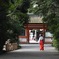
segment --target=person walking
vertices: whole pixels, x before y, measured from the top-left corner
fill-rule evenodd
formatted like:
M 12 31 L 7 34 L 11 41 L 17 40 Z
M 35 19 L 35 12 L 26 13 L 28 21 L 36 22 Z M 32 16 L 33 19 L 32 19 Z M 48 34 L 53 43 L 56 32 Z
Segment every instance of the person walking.
M 42 33 L 39 38 L 39 46 L 40 50 L 44 50 L 44 40 L 42 39 L 44 39 L 42 35 Z

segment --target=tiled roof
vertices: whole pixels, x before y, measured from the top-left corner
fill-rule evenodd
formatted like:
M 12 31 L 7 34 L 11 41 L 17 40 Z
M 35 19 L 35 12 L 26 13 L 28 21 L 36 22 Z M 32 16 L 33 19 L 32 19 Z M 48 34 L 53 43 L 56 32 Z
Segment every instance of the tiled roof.
M 43 17 L 32 15 L 34 16 L 30 16 L 30 20 L 29 23 L 43 23 L 42 18 Z

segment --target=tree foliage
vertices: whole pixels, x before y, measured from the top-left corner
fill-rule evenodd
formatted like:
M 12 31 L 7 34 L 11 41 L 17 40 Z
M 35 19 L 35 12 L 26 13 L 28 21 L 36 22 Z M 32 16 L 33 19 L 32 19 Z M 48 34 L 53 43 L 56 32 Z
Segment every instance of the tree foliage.
M 9 39 L 16 39 L 16 36 L 20 35 L 19 34 L 19 30 L 24 27 L 23 26 L 23 25 L 28 22 L 29 18 L 28 20 L 29 16 L 27 14 L 28 9 L 30 5 L 30 1 L 28 0 L 0 0 L 0 36 L 1 34 L 0 39 L 0 51 L 2 51 L 3 46 L 6 40 Z
M 31 1 L 36 1 L 35 5 L 36 4 L 39 5 L 34 8 L 32 8 L 36 11 L 33 12 L 39 15 L 44 17 L 43 18 L 44 23 L 46 23 L 48 27 L 48 30 L 52 33 L 53 33 L 54 38 L 58 41 L 56 41 L 58 45 L 59 43 L 58 44 L 59 41 L 59 0 L 33 0 Z M 58 47 L 59 49 L 59 44 Z M 32 3 L 32 5 L 33 5 L 33 4 Z M 37 9 L 35 9 L 35 8 L 36 8 Z
M 6 33 L 7 27 L 7 23 L 6 22 L 8 21 L 6 15 L 8 14 L 6 13 L 9 3 L 8 5 L 8 0 L 0 0 L 0 51 L 1 51 L 5 42 L 6 38 L 7 39 L 6 35 L 7 37 Z

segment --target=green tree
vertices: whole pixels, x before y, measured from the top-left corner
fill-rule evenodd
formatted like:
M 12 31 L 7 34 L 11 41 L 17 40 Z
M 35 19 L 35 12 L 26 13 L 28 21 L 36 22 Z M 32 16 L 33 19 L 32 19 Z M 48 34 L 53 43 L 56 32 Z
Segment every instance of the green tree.
M 7 39 L 6 35 L 7 37 L 6 33 L 7 27 L 6 25 L 8 24 L 6 22 L 8 21 L 6 15 L 8 14 L 6 12 L 9 4 L 8 1 L 9 0 L 0 0 L 0 54 L 2 51 L 3 46 L 5 42 L 6 38 Z
M 1 34 L 0 39 L 0 52 L 2 52 L 3 46 L 4 45 L 6 40 L 9 39 L 18 39 L 16 38 L 19 34 L 19 30 L 24 27 L 23 26 L 23 25 L 28 22 L 29 18 L 28 20 L 29 16 L 27 14 L 29 6 L 30 6 L 30 1 L 28 0 L 0 0 L 0 36 Z
M 11 34 L 10 32 L 9 38 L 11 38 L 12 40 L 12 38 L 15 39 L 15 37 L 19 35 L 20 34 L 20 30 L 23 28 L 25 23 L 28 23 L 29 19 L 29 16 L 27 15 L 28 9 L 30 5 L 30 1 L 26 0 L 21 1 L 23 0 L 20 1 L 23 3 L 19 3 L 19 0 L 17 1 L 17 0 L 12 3 L 11 4 L 8 11 L 9 12 L 7 16 L 9 17 L 9 23 L 8 23 L 10 26 L 11 27 L 7 26 L 9 27 L 8 32 L 8 34 L 11 30 L 12 32 Z M 11 22 L 12 22 L 12 23 L 11 24 Z M 10 36 L 11 36 L 12 37 L 10 37 Z
M 53 32 L 53 36 L 56 43 L 55 45 L 58 50 L 59 50 L 59 0 L 32 0 L 37 2 L 35 4 L 39 5 L 37 6 L 34 8 L 33 8 L 35 11 L 34 12 L 39 15 L 43 17 L 44 24 L 45 23 L 46 23 L 48 27 L 48 29 L 52 34 Z M 37 9 L 35 9 L 35 8 L 36 8 Z M 54 43 L 54 42 L 53 41 L 53 43 Z

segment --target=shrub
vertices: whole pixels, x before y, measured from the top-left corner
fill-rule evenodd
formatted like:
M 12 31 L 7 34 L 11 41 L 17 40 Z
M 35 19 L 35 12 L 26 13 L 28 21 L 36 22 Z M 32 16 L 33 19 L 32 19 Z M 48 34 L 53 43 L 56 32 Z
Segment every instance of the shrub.
M 53 42 L 53 46 L 56 47 L 56 48 L 59 52 L 59 39 L 54 39 Z

